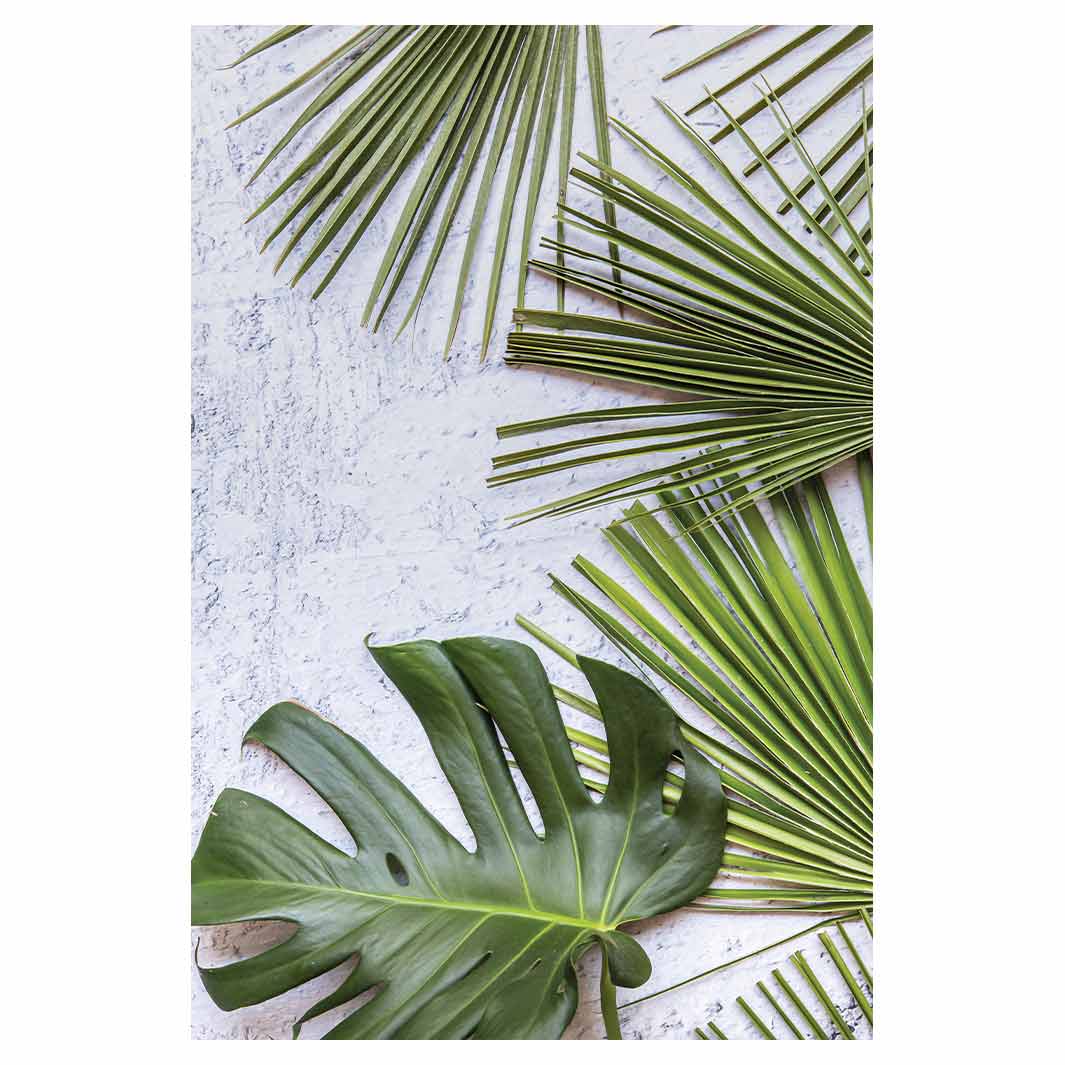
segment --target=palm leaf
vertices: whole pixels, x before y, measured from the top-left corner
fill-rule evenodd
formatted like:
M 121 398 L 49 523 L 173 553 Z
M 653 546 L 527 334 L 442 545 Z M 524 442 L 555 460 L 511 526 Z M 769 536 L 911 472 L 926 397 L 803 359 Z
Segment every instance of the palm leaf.
M 544 669 L 530 647 L 510 641 L 473 638 L 372 648 L 372 655 L 416 712 L 477 840 L 473 855 L 463 848 L 359 742 L 293 702 L 275 705 L 255 723 L 246 738 L 264 744 L 307 781 L 336 813 L 358 847 L 355 859 L 333 847 L 275 806 L 243 790 L 225 790 L 212 810 L 193 859 L 193 922 L 202 926 L 256 919 L 291 923 L 292 937 L 264 953 L 221 968 L 200 969 L 205 987 L 219 1007 L 229 1010 L 265 1001 L 357 957 L 358 963 L 337 990 L 318 1001 L 295 1025 L 349 1003 L 374 988 L 377 992 L 332 1028 L 328 1038 L 557 1038 L 578 1006 L 574 960 L 596 943 L 603 951 L 603 1007 L 610 1035 L 619 1037 L 613 985 L 639 986 L 650 976 L 650 962 L 637 942 L 618 926 L 683 905 L 702 890 L 718 869 L 723 847 L 724 801 L 717 772 L 680 734 L 674 715 L 654 689 L 615 667 L 587 659 L 578 660 L 604 714 L 614 773 L 602 803 L 595 804 L 583 788 Z M 535 832 L 505 762 L 497 727 L 513 754 L 543 818 L 543 835 Z M 675 751 L 681 753 L 686 768 L 683 794 L 670 812 L 662 808 L 663 775 Z
M 638 460 L 637 472 L 514 515 L 519 522 L 637 498 L 668 476 L 694 488 L 706 477 L 701 449 L 720 444 L 718 474 L 733 477 L 730 510 L 794 484 L 868 448 L 872 438 L 872 253 L 804 147 L 774 92 L 765 97 L 821 197 L 822 206 L 810 212 L 743 127 L 722 108 L 731 125 L 756 159 L 760 160 L 820 248 L 823 259 L 767 211 L 688 121 L 663 103 L 662 108 L 771 237 L 767 241 L 666 154 L 618 119 L 613 123 L 624 139 L 721 225 L 720 229 L 605 162 L 582 155 L 592 169 L 571 171 L 575 183 L 628 212 L 652 230 L 650 238 L 562 205 L 572 228 L 615 243 L 629 252 L 624 264 L 584 247 L 548 240 L 543 243 L 589 264 L 589 270 L 539 259 L 532 266 L 567 283 L 620 300 L 644 320 L 631 321 L 518 307 L 514 316 L 519 324 L 565 330 L 563 335 L 521 328 L 508 336 L 507 360 L 509 364 L 553 367 L 649 385 L 685 395 L 684 401 L 547 417 L 499 427 L 500 438 L 637 418 L 643 425 L 505 453 L 494 458 L 491 485 L 502 485 L 616 459 Z M 597 263 L 621 270 L 621 283 L 592 271 Z
M 662 81 L 667 81 L 724 53 L 736 45 L 746 40 L 768 27 L 761 25 L 754 25 L 744 29 L 690 60 L 671 70 L 662 77 Z M 663 27 L 667 29 L 676 27 Z
M 705 95 L 684 113 L 690 117 L 769 70 L 776 64 L 812 41 L 817 41 L 815 55 L 780 82 L 777 92 L 782 96 L 805 83 L 814 74 L 843 57 L 849 70 L 810 110 L 818 112 L 810 121 L 824 113 L 856 86 L 849 83 L 858 69 L 868 67 L 862 81 L 871 71 L 872 59 L 860 59 L 858 45 L 872 35 L 872 26 L 860 25 L 851 28 L 834 40 L 826 40 L 826 35 L 836 28 L 829 25 L 815 25 L 789 37 L 786 41 L 711 90 L 707 89 Z M 718 57 L 758 32 L 771 27 L 755 26 L 730 38 L 665 75 L 663 81 Z M 739 115 L 739 123 L 746 123 L 766 108 L 763 101 L 757 100 Z M 725 127 L 712 136 L 712 143 L 718 143 L 732 134 L 732 129 Z M 771 157 L 784 145 L 780 145 L 765 153 Z
M 793 90 L 800 90 L 812 76 L 830 66 L 842 66 L 846 72 L 795 120 L 794 128 L 799 134 L 830 113 L 858 88 L 862 88 L 862 108 L 865 113 L 864 85 L 873 72 L 873 58 L 864 58 L 862 45 L 872 34 L 872 26 L 854 26 L 832 40 L 832 31 L 843 28 L 816 24 L 790 36 L 781 44 L 717 85 L 713 90 L 706 88 L 705 95 L 684 113 L 692 116 L 738 90 L 750 87 L 757 75 L 766 75 L 777 64 L 813 41 L 814 55 L 777 84 L 776 91 L 783 98 Z M 756 26 L 732 37 L 664 76 L 664 81 L 718 57 L 757 32 L 781 27 Z M 823 174 L 831 170 L 862 137 L 863 126 L 860 118 L 818 162 L 818 168 Z M 767 102 L 757 94 L 754 102 L 738 114 L 737 122 L 744 125 L 761 113 Z M 771 160 L 787 145 L 787 138 L 782 134 L 765 148 L 765 156 Z M 736 132 L 729 123 L 710 137 L 710 144 L 718 144 Z M 793 191 L 800 199 L 812 186 L 812 182 L 805 178 Z M 762 161 L 756 158 L 743 169 L 746 177 L 762 167 Z M 869 160 L 861 155 L 854 163 L 862 176 L 867 172 Z M 790 203 L 786 198 L 777 206 L 780 213 L 790 211 Z M 868 113 L 868 126 L 873 125 L 871 108 Z M 852 201 L 850 210 L 858 204 Z
M 776 1039 L 775 1029 L 779 1020 L 795 1039 L 833 1039 L 833 1029 L 843 1040 L 852 1040 L 867 1032 L 871 1035 L 873 1025 L 872 980 L 868 965 L 843 921 L 836 921 L 832 929 L 818 932 L 817 939 L 827 959 L 825 968 L 841 980 L 849 1000 L 834 999 L 801 949 L 794 952 L 788 959 L 795 971 L 791 979 L 800 984 L 799 992 L 778 966 L 772 970 L 773 990 L 764 979 L 756 982 L 757 996 L 739 996 L 735 1002 L 762 1038 Z M 864 910 L 848 920 L 852 923 L 861 919 L 871 948 L 873 935 L 870 915 Z M 728 1038 L 716 1023 L 708 1025 L 717 1038 Z M 698 1027 L 696 1034 L 703 1039 L 710 1038 Z M 857 1015 L 853 1021 L 848 1021 L 846 1014 Z
M 862 115 L 832 146 L 817 162 L 817 169 L 821 174 L 825 174 L 844 158 L 847 152 L 863 138 L 863 134 L 872 129 L 873 121 L 873 108 L 864 106 L 863 100 Z M 801 199 L 815 185 L 812 176 L 806 176 L 792 191 L 794 196 Z M 785 198 L 778 204 L 777 213 L 782 215 L 788 213 L 792 208 L 791 199 Z
M 646 594 L 633 594 L 616 578 L 580 555 L 573 566 L 598 594 L 598 602 L 553 574 L 551 586 L 637 664 L 690 702 L 730 739 L 723 743 L 684 718 L 681 731 L 692 745 L 721 766 L 728 804 L 724 882 L 714 884 L 693 907 L 704 911 L 775 910 L 847 913 L 872 903 L 872 610 L 825 484 L 818 477 L 774 496 L 770 503 L 783 543 L 778 542 L 757 506 L 712 523 L 709 519 L 733 499 L 735 480 L 716 478 L 719 462 L 710 455 L 700 491 L 686 485 L 661 491 L 655 509 L 636 502 L 604 535 Z M 571 728 L 569 734 L 592 787 L 601 786 L 594 773 L 610 773 L 607 746 L 592 734 Z M 518 623 L 574 665 L 576 654 L 523 616 Z M 592 718 L 600 716 L 595 703 L 560 688 L 558 697 Z M 667 777 L 665 799 L 674 800 L 676 780 Z
M 317 298 L 336 276 L 406 173 L 415 169 L 421 151 L 429 149 L 400 213 L 364 307 L 363 324 L 379 328 L 420 249 L 431 248 L 400 330 L 410 322 L 429 287 L 445 243 L 479 165 L 482 175 L 454 298 L 445 354 L 453 344 L 491 194 L 501 176 L 500 162 L 507 144 L 514 145 L 496 225 L 481 343 L 482 359 L 489 344 L 507 257 L 507 249 L 520 181 L 529 172 L 521 256 L 524 263 L 562 99 L 560 174 L 568 169 L 575 94 L 578 26 L 367 26 L 230 125 L 236 126 L 312 83 L 317 94 L 282 134 L 252 176 L 252 183 L 303 133 L 309 149 L 262 200 L 249 221 L 293 196 L 263 244 L 264 252 L 287 231 L 288 239 L 277 259 L 277 270 L 298 250 L 301 258 L 291 280 L 294 285 L 320 261 L 332 260 L 312 293 Z M 589 26 L 587 55 L 599 154 L 609 160 L 602 57 L 598 28 Z M 276 31 L 235 61 L 234 66 L 313 27 L 292 25 Z M 316 140 L 307 128 L 333 107 L 343 108 Z M 517 292 L 523 298 L 526 271 L 520 271 Z M 564 177 L 557 195 L 565 200 Z

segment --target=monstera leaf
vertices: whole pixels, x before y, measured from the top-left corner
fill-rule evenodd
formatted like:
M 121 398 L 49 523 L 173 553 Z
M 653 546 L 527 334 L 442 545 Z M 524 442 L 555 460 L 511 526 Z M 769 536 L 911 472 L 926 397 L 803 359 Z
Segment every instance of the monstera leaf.
M 606 1010 L 611 1013 L 613 984 L 638 987 L 651 975 L 649 958 L 620 925 L 683 905 L 706 887 L 722 861 L 725 805 L 717 772 L 683 739 L 672 711 L 651 687 L 615 667 L 584 658 L 578 660 L 602 710 L 613 763 L 603 801 L 593 802 L 581 781 L 550 685 L 535 653 L 519 642 L 469 637 L 440 643 L 420 641 L 373 649 L 374 658 L 416 711 L 476 838 L 476 851 L 468 853 L 360 743 L 302 707 L 284 702 L 268 710 L 248 732 L 299 773 L 333 809 L 358 845 L 354 859 L 326 842 L 269 802 L 233 788 L 219 796 L 193 859 L 193 922 L 202 925 L 264 919 L 291 922 L 292 936 L 261 955 L 200 973 L 215 1003 L 227 1010 L 265 1001 L 356 957 L 357 966 L 339 988 L 307 1011 L 300 1024 L 376 988 L 376 994 L 329 1031 L 329 1038 L 552 1038 L 560 1036 L 578 1005 L 575 959 L 597 942 L 606 956 Z M 524 776 L 543 818 L 543 836 L 534 831 L 508 768 L 497 727 Z M 685 764 L 684 789 L 672 814 L 663 809 L 663 784 L 669 763 L 678 754 Z

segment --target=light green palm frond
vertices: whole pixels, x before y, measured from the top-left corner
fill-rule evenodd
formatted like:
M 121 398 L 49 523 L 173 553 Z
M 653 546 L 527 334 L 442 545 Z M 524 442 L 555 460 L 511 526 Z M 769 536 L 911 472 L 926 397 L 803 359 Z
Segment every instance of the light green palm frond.
M 610 459 L 634 460 L 638 471 L 514 515 L 518 522 L 638 498 L 670 476 L 693 488 L 706 478 L 701 450 L 718 444 L 718 474 L 734 478 L 728 509 L 735 509 L 794 484 L 868 448 L 872 439 L 873 345 L 871 221 L 859 232 L 840 201 L 857 187 L 847 181 L 830 188 L 771 89 L 763 94 L 822 200 L 812 209 L 792 190 L 743 126 L 722 107 L 722 112 L 754 158 L 762 163 L 820 248 L 808 246 L 763 205 L 685 118 L 660 101 L 665 113 L 697 149 L 719 179 L 741 199 L 766 240 L 693 176 L 624 122 L 612 120 L 621 136 L 710 217 L 710 222 L 603 161 L 581 155 L 589 169 L 573 168 L 574 182 L 653 229 L 649 238 L 561 204 L 572 229 L 611 241 L 627 252 L 623 263 L 584 247 L 547 240 L 544 246 L 567 253 L 569 266 L 539 258 L 531 264 L 550 276 L 615 299 L 638 314 L 638 321 L 517 307 L 514 317 L 522 325 L 565 330 L 563 334 L 520 329 L 508 336 L 507 363 L 553 367 L 659 387 L 685 396 L 678 402 L 595 410 L 501 426 L 500 438 L 636 419 L 639 427 L 607 431 L 501 454 L 493 460 L 493 486 L 568 471 Z M 598 263 L 620 271 L 620 282 L 593 271 Z M 861 133 L 868 159 L 868 121 L 861 120 Z
M 706 465 L 701 492 L 684 485 L 659 492 L 654 509 L 637 502 L 603 532 L 645 594 L 632 594 L 622 581 L 580 555 L 573 566 L 598 594 L 595 599 L 553 574 L 551 586 L 634 662 L 682 697 L 727 737 L 723 741 L 684 718 L 682 730 L 691 743 L 721 767 L 728 803 L 727 847 L 720 877 L 692 907 L 706 911 L 800 911 L 841 914 L 872 906 L 872 609 L 824 481 L 817 477 L 773 497 L 772 508 L 781 543 L 757 506 L 711 523 L 710 518 L 733 495 L 735 481 L 714 482 L 718 459 Z M 569 730 L 590 787 L 601 788 L 610 768 L 602 739 L 582 730 Z M 574 665 L 577 655 L 527 619 L 517 618 L 523 627 Z M 561 700 L 596 719 L 599 708 L 578 694 L 557 688 Z M 871 492 L 871 459 L 867 453 L 859 459 L 861 486 Z M 665 799 L 674 802 L 682 786 L 680 766 L 666 784 Z
M 411 321 L 429 287 L 448 236 L 454 232 L 460 207 L 477 184 L 468 236 L 453 301 L 445 353 L 454 341 L 482 231 L 489 227 L 492 261 L 481 340 L 482 358 L 487 350 L 498 304 L 512 226 L 521 226 L 521 262 L 526 260 L 552 143 L 560 141 L 559 201 L 565 202 L 577 75 L 579 26 L 364 26 L 318 62 L 230 124 L 238 126 L 308 84 L 317 84 L 316 94 L 275 143 L 251 177 L 254 183 L 294 141 L 309 148 L 262 200 L 248 221 L 274 209 L 278 218 L 263 243 L 263 252 L 287 236 L 277 258 L 275 273 L 292 257 L 299 260 L 291 279 L 293 286 L 320 262 L 329 263 L 312 294 L 317 297 L 337 275 L 408 171 L 416 172 L 416 182 L 403 203 L 365 304 L 362 325 L 379 328 L 420 249 L 429 252 L 399 331 Z M 602 55 L 598 27 L 588 26 L 585 34 L 599 155 L 609 160 Z M 314 27 L 289 25 L 271 34 L 231 65 L 235 65 Z M 492 191 L 501 183 L 504 191 L 495 225 L 485 226 Z M 309 127 L 334 105 L 340 109 L 327 127 L 313 135 Z M 518 219 L 518 187 L 528 173 L 528 189 L 523 218 Z M 564 278 L 558 279 L 558 306 L 564 307 Z M 524 297 L 524 269 L 516 286 L 519 301 Z M 566 239 L 563 222 L 555 233 L 560 244 Z M 507 145 L 512 148 L 510 165 L 502 165 Z
M 793 970 L 790 981 L 780 967 L 772 968 L 771 978 L 758 980 L 755 986 L 757 993 L 736 998 L 737 1011 L 751 1023 L 760 1038 L 776 1040 L 778 1031 L 783 1038 L 827 1040 L 837 1038 L 851 1040 L 871 1037 L 873 1028 L 872 979 L 869 963 L 856 945 L 867 940 L 866 954 L 872 949 L 873 925 L 869 913 L 864 909 L 846 922 L 840 921 L 817 934 L 822 966 L 827 976 L 843 986 L 845 994 L 834 997 L 825 987 L 825 978 L 818 976 L 813 964 L 801 948 L 787 958 Z M 706 1025 L 717 1039 L 729 1038 L 717 1023 L 711 1021 Z M 696 1028 L 696 1035 L 703 1039 L 711 1038 L 700 1028 Z

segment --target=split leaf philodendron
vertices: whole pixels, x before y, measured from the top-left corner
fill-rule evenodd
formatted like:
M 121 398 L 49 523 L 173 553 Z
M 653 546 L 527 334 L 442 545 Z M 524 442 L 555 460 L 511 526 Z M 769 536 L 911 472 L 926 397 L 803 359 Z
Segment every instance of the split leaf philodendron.
M 611 779 L 601 802 L 593 801 L 581 780 L 549 681 L 535 653 L 523 643 L 482 637 L 371 648 L 374 658 L 417 713 L 477 841 L 471 854 L 358 741 L 293 702 L 275 705 L 252 726 L 246 738 L 264 744 L 309 783 L 337 814 L 359 849 L 352 859 L 269 802 L 238 789 L 226 789 L 214 805 L 193 860 L 193 922 L 202 925 L 274 919 L 294 925 L 292 937 L 264 953 L 220 968 L 200 969 L 205 987 L 219 1007 L 229 1010 L 268 1000 L 357 957 L 354 972 L 302 1016 L 296 1027 L 375 988 L 378 992 L 333 1027 L 326 1038 L 559 1038 L 579 1001 L 574 960 L 595 943 L 604 951 L 603 1016 L 610 1036 L 619 1037 L 613 984 L 637 987 L 650 977 L 651 963 L 635 940 L 618 926 L 680 907 L 704 890 L 721 864 L 726 809 L 717 771 L 683 738 L 672 710 L 650 686 L 616 667 L 583 657 L 578 661 L 603 713 L 612 761 Z M 543 818 L 543 836 L 534 831 L 507 764 L 499 732 L 523 774 Z M 662 794 L 668 766 L 677 755 L 684 761 L 684 787 L 672 813 L 664 809 Z

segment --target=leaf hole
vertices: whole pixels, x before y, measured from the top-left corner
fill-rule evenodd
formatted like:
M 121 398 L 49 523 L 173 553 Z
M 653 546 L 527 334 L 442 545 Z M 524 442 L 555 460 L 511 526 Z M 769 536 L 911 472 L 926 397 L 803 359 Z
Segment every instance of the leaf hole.
M 386 864 L 390 873 L 397 884 L 404 887 L 409 885 L 410 879 L 408 874 L 403 864 L 395 854 L 390 852 L 386 854 Z

